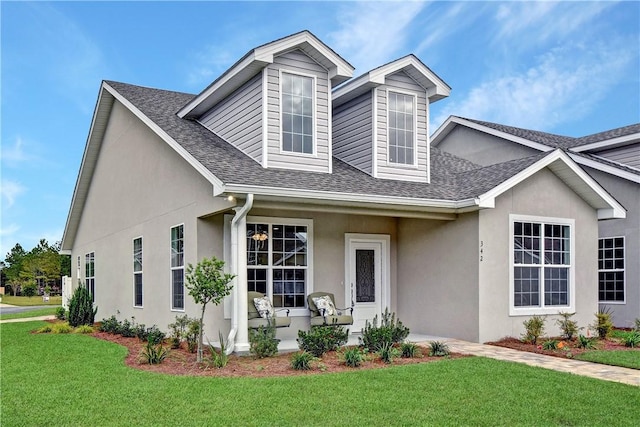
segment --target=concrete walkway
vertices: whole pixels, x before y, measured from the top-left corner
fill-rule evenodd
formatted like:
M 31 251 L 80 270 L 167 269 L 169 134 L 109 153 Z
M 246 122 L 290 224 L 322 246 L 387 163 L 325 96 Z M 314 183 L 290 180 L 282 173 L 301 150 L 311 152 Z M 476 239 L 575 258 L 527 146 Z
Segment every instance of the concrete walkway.
M 9 323 L 24 322 L 31 321 L 46 320 L 50 320 L 55 319 L 55 315 L 47 315 L 45 316 L 41 316 L 25 318 L 18 318 L 14 319 L 0 320 L 0 324 L 3 323 Z
M 618 382 L 636 386 L 640 386 L 640 370 L 606 365 L 533 353 L 520 351 L 496 346 L 480 344 L 446 338 L 441 340 L 446 342 L 452 352 L 485 357 L 499 360 L 515 362 L 548 369 L 585 376 L 602 380 Z

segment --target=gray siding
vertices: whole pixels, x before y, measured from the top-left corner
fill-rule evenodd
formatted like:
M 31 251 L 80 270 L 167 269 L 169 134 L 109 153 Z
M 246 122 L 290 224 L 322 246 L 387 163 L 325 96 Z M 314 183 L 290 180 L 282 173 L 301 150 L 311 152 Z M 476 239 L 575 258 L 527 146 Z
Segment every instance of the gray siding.
M 372 94 L 368 92 L 342 105 L 334 110 L 333 115 L 333 155 L 338 158 L 367 173 L 372 175 L 372 154 L 373 150 L 372 131 Z
M 437 147 L 443 151 L 448 152 L 462 158 L 483 166 L 486 166 L 512 160 L 526 157 L 540 153 L 538 150 L 528 147 L 464 126 L 458 125 L 447 135 Z
M 259 73 L 223 101 L 215 106 L 211 111 L 202 116 L 200 122 L 205 126 L 258 162 L 262 162 L 262 75 Z
M 386 77 L 386 84 L 376 89 L 377 97 L 377 110 L 376 121 L 377 137 L 376 154 L 377 178 L 424 182 L 428 182 L 428 102 L 425 90 L 405 73 L 401 71 Z M 417 145 L 416 154 L 417 164 L 413 166 L 400 165 L 388 162 L 387 93 L 395 90 L 416 95 L 417 114 L 416 119 L 416 131 Z
M 327 70 L 299 50 L 295 50 L 278 56 L 274 59 L 274 63 L 267 66 L 267 103 L 268 167 L 306 170 L 320 172 L 330 172 L 330 142 L 330 88 Z M 311 155 L 281 152 L 280 103 L 280 70 L 288 72 L 314 76 L 316 84 L 315 91 L 315 154 Z
M 636 143 L 634 144 L 597 152 L 593 152 L 593 154 L 597 155 L 616 162 L 640 169 L 640 143 Z

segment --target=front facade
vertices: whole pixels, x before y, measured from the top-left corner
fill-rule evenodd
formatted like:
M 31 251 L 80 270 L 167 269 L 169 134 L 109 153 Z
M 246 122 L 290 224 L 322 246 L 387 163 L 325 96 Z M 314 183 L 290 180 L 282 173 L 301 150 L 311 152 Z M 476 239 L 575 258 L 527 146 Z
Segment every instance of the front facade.
M 102 84 L 63 239 L 63 247 L 74 259 L 73 281 L 91 289 L 101 318 L 115 314 L 164 329 L 182 313 L 194 317 L 199 311 L 184 286 L 186 267 L 205 257 L 217 256 L 235 276 L 233 293 L 222 305 L 206 310 L 205 333 L 209 340 L 223 332 L 237 352 L 248 351 L 247 291 L 266 293 L 275 307 L 290 309 L 291 327 L 278 329 L 278 338 L 295 339 L 298 330 L 310 328 L 306 295 L 319 290 L 333 293 L 339 307 L 354 306 L 353 334 L 359 332 L 365 322 L 389 308 L 414 332 L 484 341 L 522 333 L 522 323 L 529 315 L 576 311 L 579 323 L 587 324 L 597 307 L 596 276 L 598 217 L 625 217 L 624 209 L 562 150 L 484 167 L 429 147 L 429 104 L 448 96 L 449 87 L 412 54 L 352 79 L 353 67 L 306 30 L 253 49 L 198 96 L 110 82 Z
M 635 318 L 640 318 L 640 124 L 633 125 L 579 138 L 573 138 L 452 116 L 433 134 L 432 146 L 482 165 L 487 165 L 525 157 L 562 148 L 592 177 L 628 210 L 626 218 L 608 219 L 599 221 L 597 257 L 598 299 L 600 308 L 611 312 L 615 325 L 621 327 L 631 327 Z

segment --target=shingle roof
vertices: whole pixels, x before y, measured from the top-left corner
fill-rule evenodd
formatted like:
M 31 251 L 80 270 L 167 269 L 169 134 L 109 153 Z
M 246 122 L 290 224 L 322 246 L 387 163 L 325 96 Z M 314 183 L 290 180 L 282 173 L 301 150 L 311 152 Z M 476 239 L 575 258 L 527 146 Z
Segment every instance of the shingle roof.
M 264 168 L 258 163 L 197 122 L 179 118 L 175 113 L 196 95 L 149 88 L 111 81 L 107 83 L 162 129 L 214 175 L 226 184 L 337 192 L 351 194 L 359 194 L 453 201 L 462 200 L 478 196 L 500 184 L 515 174 L 525 169 L 544 156 L 543 154 L 486 167 L 482 167 L 432 147 L 431 152 L 431 184 L 377 179 L 334 157 L 332 174 L 303 171 Z

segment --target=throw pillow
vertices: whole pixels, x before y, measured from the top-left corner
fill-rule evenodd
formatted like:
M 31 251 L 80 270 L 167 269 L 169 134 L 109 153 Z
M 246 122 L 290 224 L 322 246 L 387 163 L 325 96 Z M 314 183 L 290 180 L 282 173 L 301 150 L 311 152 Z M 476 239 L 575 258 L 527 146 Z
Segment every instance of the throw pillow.
M 260 298 L 254 298 L 254 304 L 258 312 L 262 318 L 269 318 L 273 317 L 274 313 L 273 307 L 269 298 L 265 296 Z
M 320 297 L 312 298 L 314 303 L 322 315 L 327 316 L 332 316 L 338 314 L 334 304 L 331 299 L 328 295 Z

